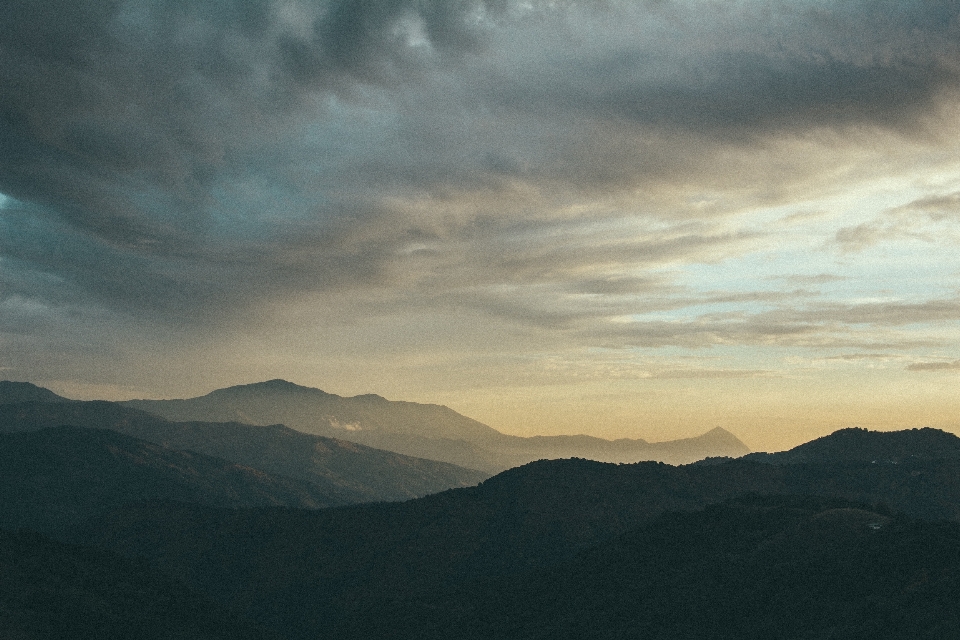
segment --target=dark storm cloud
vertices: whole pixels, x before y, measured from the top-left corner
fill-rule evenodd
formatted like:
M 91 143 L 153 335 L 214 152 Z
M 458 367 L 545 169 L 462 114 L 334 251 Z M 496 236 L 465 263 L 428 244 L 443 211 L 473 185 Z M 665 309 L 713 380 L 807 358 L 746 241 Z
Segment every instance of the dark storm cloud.
M 0 239 L 7 290 L 48 302 L 89 301 L 145 315 L 204 318 L 213 309 L 236 309 L 275 295 L 391 284 L 408 262 L 396 257 L 419 236 L 461 256 L 445 270 L 468 297 L 466 282 L 564 282 L 602 293 L 635 286 L 619 274 L 582 274 L 592 266 L 602 270 L 707 259 L 751 239 L 750 233 L 693 232 L 616 242 L 581 225 L 576 240 L 548 242 L 518 226 L 514 243 L 504 240 L 513 218 L 550 228 L 555 210 L 602 190 L 661 188 L 736 172 L 722 163 L 705 170 L 725 138 L 754 139 L 815 128 L 869 125 L 910 132 L 935 112 L 937 97 L 956 88 L 959 65 L 956 7 L 948 2 L 764 3 L 513 3 L 506 0 L 385 0 L 314 2 L 283 0 L 126 1 L 6 0 L 0 10 L 0 189 L 22 203 L 1 212 Z M 396 212 L 390 201 L 427 203 L 421 214 Z
M 731 53 L 703 64 L 689 77 L 670 78 L 667 83 L 650 80 L 633 81 L 628 75 L 618 82 L 610 78 L 622 65 L 631 69 L 658 62 L 639 57 L 625 65 L 623 61 L 602 61 L 591 67 L 569 66 L 569 72 L 583 79 L 582 85 L 551 87 L 543 93 L 518 85 L 504 98 L 517 109 L 539 102 L 547 109 L 557 109 L 559 105 L 591 117 L 607 118 L 644 127 L 707 133 L 725 138 L 763 135 L 778 131 L 798 132 L 815 127 L 839 127 L 853 125 L 873 125 L 895 129 L 917 129 L 918 119 L 932 110 L 942 90 L 956 88 L 958 72 L 929 60 L 886 65 L 864 65 L 842 60 L 784 60 L 753 54 Z M 603 79 L 601 86 L 591 86 L 591 79 Z
M 918 118 L 930 112 L 943 91 L 957 89 L 960 31 L 954 2 L 911 3 L 868 1 L 843 3 L 807 2 L 784 4 L 661 3 L 674 9 L 659 29 L 603 47 L 580 46 L 563 56 L 545 59 L 543 67 L 520 67 L 513 81 L 500 87 L 504 102 L 523 110 L 534 104 L 551 111 L 572 109 L 587 117 L 608 118 L 650 127 L 737 136 L 863 124 L 910 130 L 918 128 Z

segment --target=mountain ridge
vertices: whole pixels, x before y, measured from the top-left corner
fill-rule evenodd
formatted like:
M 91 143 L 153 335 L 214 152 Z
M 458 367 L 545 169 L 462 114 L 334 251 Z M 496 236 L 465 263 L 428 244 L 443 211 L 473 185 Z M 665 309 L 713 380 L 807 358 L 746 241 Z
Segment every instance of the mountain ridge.
M 772 453 L 755 452 L 747 455 L 742 459 L 775 464 L 821 463 L 841 460 L 848 461 L 865 461 L 873 463 L 899 463 L 913 458 L 932 459 L 960 459 L 960 437 L 945 431 L 928 427 L 888 431 L 871 431 L 857 426 L 838 430 L 785 451 Z
M 272 474 L 231 461 L 199 453 L 172 449 L 111 430 L 70 426 L 58 426 L 35 430 L 0 434 L 0 501 L 4 506 L 0 516 L 0 526 L 10 529 L 27 528 L 50 534 L 61 533 L 122 504 L 147 500 L 171 500 L 211 506 L 241 507 L 262 506 L 285 506 L 309 509 L 344 505 L 350 502 L 305 481 Z
M 21 382 L 4 380 L 0 382 L 0 402 L 6 403 L 25 402 L 31 401 L 42 402 L 69 402 L 72 401 L 59 395 L 48 389 L 33 384 L 29 382 Z
M 378 619 L 386 621 L 407 603 L 419 607 L 433 604 L 423 597 L 574 561 L 579 555 L 672 512 L 687 513 L 742 496 L 805 496 L 854 502 L 928 521 L 947 519 L 960 523 L 960 459 L 928 460 L 917 458 L 898 464 L 875 464 L 865 461 L 780 465 L 738 459 L 712 465 L 673 466 L 654 462 L 615 464 L 582 459 L 543 460 L 510 469 L 470 488 L 452 490 L 403 503 L 366 504 L 311 512 L 269 509 L 231 511 L 186 505 L 141 505 L 113 513 L 85 538 L 126 555 L 141 557 L 180 576 L 190 576 L 188 584 L 229 607 L 246 612 L 261 624 L 271 620 L 280 628 L 304 627 L 298 638 L 335 637 L 340 638 L 387 637 Z M 263 543 L 243 557 L 243 541 L 253 539 Z M 854 517 L 834 522 L 842 530 Z M 710 570 L 694 563 L 690 571 Z M 484 640 L 501 636 L 479 634 Z M 777 634 L 757 637 L 794 637 Z
M 278 474 L 310 482 L 337 499 L 338 504 L 383 500 L 405 500 L 454 487 L 474 485 L 490 474 L 430 460 L 417 459 L 347 441 L 306 434 L 279 425 L 257 426 L 236 423 L 172 422 L 161 417 L 116 403 L 105 401 L 34 402 L 4 403 L 0 397 L 0 432 L 27 431 L 62 425 L 95 428 L 105 428 L 176 449 L 184 449 L 223 458 Z
M 740 456 L 750 451 L 735 435 L 719 427 L 695 437 L 659 442 L 625 438 L 610 440 L 587 435 L 521 437 L 505 434 L 442 405 L 387 400 L 376 393 L 345 397 L 278 379 L 268 381 L 219 389 L 195 398 L 170 400 L 132 400 L 121 403 L 174 420 L 240 421 L 260 425 L 278 423 L 308 433 L 343 439 L 408 455 L 444 461 L 493 473 L 542 458 L 583 457 L 611 462 L 635 462 L 643 460 L 658 460 L 681 465 L 710 456 Z

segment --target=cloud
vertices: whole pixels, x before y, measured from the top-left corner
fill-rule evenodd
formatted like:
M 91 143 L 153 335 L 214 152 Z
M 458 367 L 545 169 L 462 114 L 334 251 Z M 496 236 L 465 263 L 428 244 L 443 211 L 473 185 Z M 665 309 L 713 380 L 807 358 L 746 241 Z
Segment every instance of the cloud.
M 855 252 L 886 241 L 895 241 L 905 239 L 921 240 L 928 243 L 947 242 L 956 243 L 959 239 L 956 233 L 956 223 L 960 218 L 960 192 L 940 195 L 926 196 L 903 205 L 887 209 L 873 220 L 853 226 L 843 227 L 836 232 L 835 239 L 844 251 Z
M 960 192 L 952 193 L 921 198 L 895 209 L 893 213 L 925 213 L 931 220 L 935 222 L 960 216 Z
M 906 367 L 907 371 L 939 371 L 960 370 L 960 360 L 944 362 L 919 362 L 911 364 Z
M 844 354 L 824 357 L 823 360 L 832 361 L 830 360 L 836 361 L 853 362 L 865 360 L 878 360 L 882 361 L 903 359 L 902 355 L 889 354 L 885 353 L 857 353 L 855 354 Z
M 927 146 L 942 103 L 957 87 L 960 38 L 953 3 L 800 3 L 544 2 L 405 0 L 354 1 L 240 0 L 95 2 L 10 0 L 0 10 L 0 192 L 15 198 L 0 210 L 0 249 L 7 298 L 42 309 L 100 308 L 163 324 L 208 323 L 301 297 L 325 294 L 395 300 L 397 305 L 465 308 L 543 326 L 586 326 L 616 315 L 724 302 L 693 295 L 661 272 L 687 264 L 721 262 L 755 248 L 765 234 L 721 222 L 739 211 L 809 186 L 847 146 L 892 135 Z M 819 323 L 800 313 L 798 318 L 763 316 L 754 323 L 647 325 L 641 343 L 706 343 L 814 334 Z M 858 248 L 905 231 L 902 227 L 866 226 L 838 232 L 840 244 Z M 914 203 L 932 216 L 951 211 L 951 197 Z

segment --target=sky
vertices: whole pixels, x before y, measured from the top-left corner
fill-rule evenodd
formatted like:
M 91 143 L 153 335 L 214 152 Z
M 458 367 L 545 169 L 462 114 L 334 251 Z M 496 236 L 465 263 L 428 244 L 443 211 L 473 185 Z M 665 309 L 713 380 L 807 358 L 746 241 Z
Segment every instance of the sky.
M 666 440 L 726 427 L 755 450 L 779 450 L 850 425 L 878 429 L 932 426 L 960 432 L 960 8 L 949 0 L 514 1 L 510 0 L 5 0 L 0 12 L 0 377 L 34 382 L 69 397 L 112 399 L 193 397 L 221 387 L 278 378 L 344 395 L 376 393 L 392 399 L 445 404 L 502 431 L 522 435 L 573 433 Z

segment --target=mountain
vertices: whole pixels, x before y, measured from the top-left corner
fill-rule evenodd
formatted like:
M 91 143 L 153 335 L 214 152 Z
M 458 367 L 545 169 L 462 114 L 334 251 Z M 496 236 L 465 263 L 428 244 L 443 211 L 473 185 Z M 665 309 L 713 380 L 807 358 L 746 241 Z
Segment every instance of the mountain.
M 173 420 L 236 421 L 257 424 L 315 425 L 342 435 L 366 431 L 379 431 L 436 438 L 452 438 L 478 442 L 501 435 L 488 426 L 461 415 L 446 407 L 408 402 L 392 402 L 372 393 L 348 398 L 281 380 L 263 382 L 220 389 L 201 397 L 187 400 L 132 400 L 122 404 L 161 415 Z
M 870 431 L 862 428 L 847 428 L 803 444 L 787 451 L 774 453 L 750 453 L 744 459 L 774 464 L 791 464 L 848 461 L 864 461 L 876 463 L 897 463 L 917 459 L 960 459 L 960 437 L 938 429 L 924 428 L 885 432 Z
M 437 595 L 575 562 L 582 552 L 609 544 L 671 512 L 692 512 L 741 496 L 803 495 L 855 502 L 872 509 L 931 520 L 948 519 L 960 523 L 960 460 L 912 460 L 899 464 L 876 464 L 864 461 L 779 465 L 737 460 L 711 465 L 674 466 L 650 462 L 622 465 L 570 459 L 537 461 L 502 473 L 474 487 L 453 490 L 402 503 L 367 504 L 317 511 L 265 509 L 223 510 L 191 505 L 141 505 L 117 509 L 78 534 L 77 540 L 100 545 L 126 556 L 143 558 L 225 606 L 244 611 L 258 622 L 295 638 L 328 637 L 387 637 L 382 627 L 404 619 L 403 609 L 418 611 L 438 604 Z M 424 635 L 436 621 L 436 614 L 424 614 Z M 470 606 L 451 616 L 472 616 Z M 782 634 L 743 637 L 793 637 Z M 514 607 L 506 599 L 495 606 Z
M 25 528 L 53 534 L 62 533 L 121 505 L 148 500 L 169 500 L 214 506 L 243 507 L 274 505 L 312 509 L 344 503 L 325 494 L 310 483 L 270 474 L 221 459 L 191 452 L 174 450 L 108 430 L 64 426 L 19 433 L 0 434 L 0 527 L 10 529 Z
M 0 531 L 0 637 L 9 640 L 44 640 L 54 638 L 77 640 L 115 639 L 124 640 L 280 640 L 280 636 L 268 632 L 234 612 L 224 610 L 199 594 L 141 562 L 132 561 L 104 551 L 56 542 L 31 532 Z
M 24 402 L 69 402 L 69 400 L 60 396 L 45 388 L 37 386 L 27 382 L 0 381 L 0 404 L 6 404 Z
M 310 482 L 327 497 L 323 505 L 343 504 L 384 500 L 403 500 L 456 487 L 472 486 L 490 475 L 485 473 L 434 461 L 414 458 L 363 446 L 350 442 L 306 434 L 278 425 L 260 427 L 236 423 L 175 423 L 121 404 L 102 401 L 72 401 L 60 403 L 32 402 L 0 405 L 0 432 L 32 430 L 59 425 L 106 428 L 172 448 L 194 451 Z
M 738 457 L 750 450 L 732 434 L 719 428 L 695 438 L 656 443 L 638 439 L 607 440 L 589 436 L 539 436 L 527 438 L 507 435 L 440 405 L 393 401 L 372 394 L 344 397 L 281 380 L 263 382 L 220 389 L 198 398 L 177 400 L 133 400 L 122 404 L 173 420 L 238 421 L 257 425 L 282 424 L 306 433 L 341 438 L 374 447 L 413 456 L 443 461 L 493 473 L 543 458 L 583 457 L 610 462 L 635 462 L 643 460 L 659 460 L 681 465 L 710 456 Z
M 559 565 L 446 590 L 400 602 L 384 602 L 361 625 L 345 625 L 335 636 L 344 640 L 372 637 L 425 640 L 436 638 L 531 640 L 558 638 L 660 638 L 666 640 L 737 640 L 748 638 L 960 638 L 960 614 L 955 604 L 960 595 L 960 524 L 919 522 L 877 511 L 870 506 L 829 498 L 777 496 L 745 498 L 688 513 L 669 513 Z
M 585 435 L 571 436 L 536 436 L 524 438 L 510 438 L 501 445 L 504 449 L 537 457 L 526 461 L 572 457 L 581 457 L 603 462 L 632 462 L 652 460 L 667 462 L 671 464 L 687 464 L 715 454 L 733 458 L 749 453 L 749 449 L 729 431 L 718 427 L 696 437 L 660 442 L 650 442 L 640 439 L 626 439 L 608 440 Z

